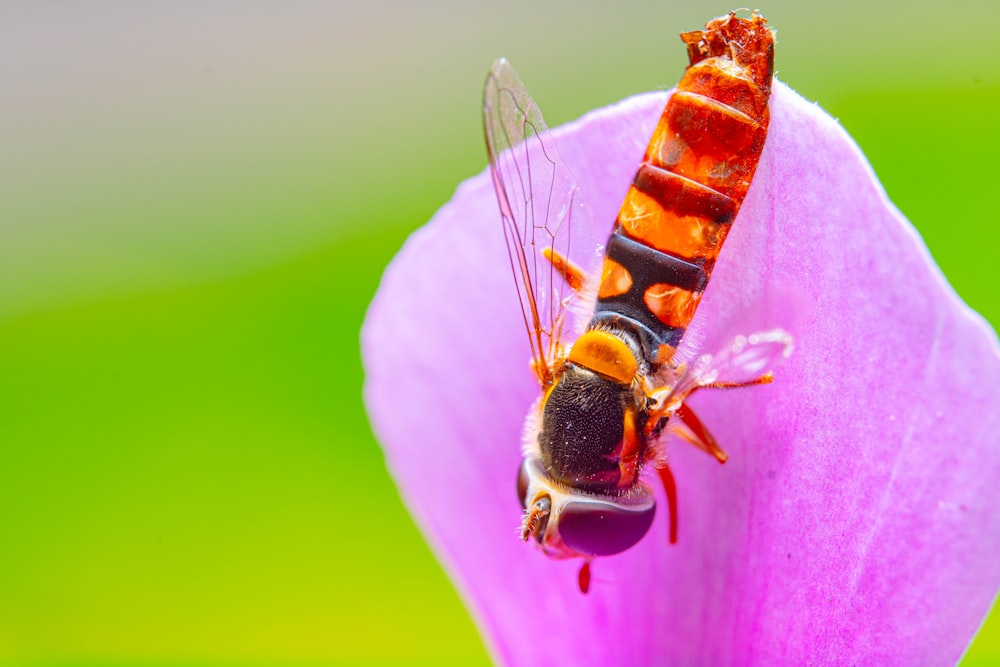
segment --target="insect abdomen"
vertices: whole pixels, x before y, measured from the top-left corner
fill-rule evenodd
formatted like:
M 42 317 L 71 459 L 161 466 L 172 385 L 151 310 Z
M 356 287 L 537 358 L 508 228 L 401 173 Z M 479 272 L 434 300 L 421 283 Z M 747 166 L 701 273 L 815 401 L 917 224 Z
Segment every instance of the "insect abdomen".
M 773 67 L 773 37 L 762 16 L 743 20 L 732 15 L 710 22 L 705 30 L 682 34 L 692 63 L 666 106 L 616 220 L 616 224 L 607 246 L 594 321 L 614 319 L 636 330 L 648 358 L 657 360 L 662 345 L 676 347 L 691 320 L 726 236 L 750 184 L 764 144 L 769 119 L 768 105 Z

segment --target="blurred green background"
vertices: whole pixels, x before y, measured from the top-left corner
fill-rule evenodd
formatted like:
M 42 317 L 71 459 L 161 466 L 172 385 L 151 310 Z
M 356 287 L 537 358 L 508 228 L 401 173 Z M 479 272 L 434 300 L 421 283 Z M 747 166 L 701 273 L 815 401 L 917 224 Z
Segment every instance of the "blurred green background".
M 182 664 L 186 665 L 481 664 L 488 660 L 468 615 L 403 508 L 367 424 L 360 397 L 359 327 L 382 270 L 408 233 L 427 220 L 460 181 L 485 167 L 478 102 L 484 71 L 498 54 L 510 57 L 554 125 L 639 91 L 669 87 L 681 74 L 685 52 L 675 35 L 731 8 L 715 2 L 563 3 L 368 2 L 7 2 L 0 13 L 0 665 Z M 777 30 L 779 77 L 838 117 L 865 150 L 891 197 L 918 228 L 956 291 L 994 324 L 1000 321 L 1000 298 L 996 290 L 1000 59 L 993 32 L 1000 13 L 991 2 L 875 3 L 850 0 L 832 5 L 777 1 L 761 7 Z M 1000 621 L 994 615 L 965 659 L 968 666 L 1000 661 Z

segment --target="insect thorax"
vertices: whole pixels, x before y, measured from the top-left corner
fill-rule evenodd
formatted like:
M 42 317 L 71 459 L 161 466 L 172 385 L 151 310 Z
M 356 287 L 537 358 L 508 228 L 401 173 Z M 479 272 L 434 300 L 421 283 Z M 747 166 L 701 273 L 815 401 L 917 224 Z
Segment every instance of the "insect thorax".
M 632 385 L 613 380 L 568 361 L 561 376 L 546 398 L 542 413 L 541 428 L 538 436 L 541 455 L 547 472 L 555 479 L 570 486 L 594 493 L 613 494 L 626 490 L 636 482 L 638 463 L 645 445 L 641 435 L 646 420 L 645 403 Z

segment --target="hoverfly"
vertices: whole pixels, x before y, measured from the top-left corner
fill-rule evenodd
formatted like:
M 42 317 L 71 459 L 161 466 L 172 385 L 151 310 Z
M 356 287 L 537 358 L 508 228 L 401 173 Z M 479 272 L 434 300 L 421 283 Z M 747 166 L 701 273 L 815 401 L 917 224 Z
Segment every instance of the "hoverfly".
M 533 539 L 550 558 L 583 558 L 578 580 L 582 592 L 589 590 L 591 560 L 628 550 L 646 534 L 653 520 L 656 502 L 643 471 L 655 470 L 667 493 L 671 543 L 677 540 L 677 490 L 663 443 L 668 430 L 724 463 L 728 456 L 686 401 L 698 389 L 739 387 L 772 382 L 771 365 L 791 353 L 791 336 L 779 329 L 737 337 L 720 351 L 685 362 L 676 351 L 709 280 L 721 248 L 751 182 L 766 137 L 773 66 L 773 36 L 763 17 L 738 18 L 732 13 L 709 22 L 704 29 L 681 34 L 691 62 L 661 116 L 604 247 L 601 269 L 590 275 L 569 259 L 573 230 L 588 227 L 592 214 L 548 131 L 538 107 L 506 59 L 496 61 L 486 79 L 483 102 L 484 130 L 505 238 L 541 394 L 527 415 L 517 489 L 524 511 L 520 531 L 523 540 Z M 567 313 L 578 306 L 589 307 L 590 321 L 571 345 L 567 338 Z

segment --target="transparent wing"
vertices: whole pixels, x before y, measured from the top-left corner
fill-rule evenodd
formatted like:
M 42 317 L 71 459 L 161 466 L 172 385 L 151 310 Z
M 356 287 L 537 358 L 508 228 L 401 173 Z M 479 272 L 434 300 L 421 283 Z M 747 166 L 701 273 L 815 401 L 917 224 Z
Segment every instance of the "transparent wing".
M 705 387 L 736 387 L 768 382 L 771 371 L 793 352 L 793 338 L 782 328 L 735 337 L 716 354 L 703 354 L 682 370 L 676 382 L 671 388 L 666 398 L 666 405 L 678 407 L 695 389 Z
M 549 247 L 563 257 L 570 258 L 573 228 L 588 227 L 592 216 L 572 175 L 560 157 L 538 107 L 509 63 L 501 58 L 494 63 L 486 78 L 483 99 L 483 121 L 492 174 L 511 266 L 530 343 L 533 365 L 544 387 L 551 384 L 554 364 L 561 356 L 561 339 L 568 305 L 574 293 L 542 253 Z

